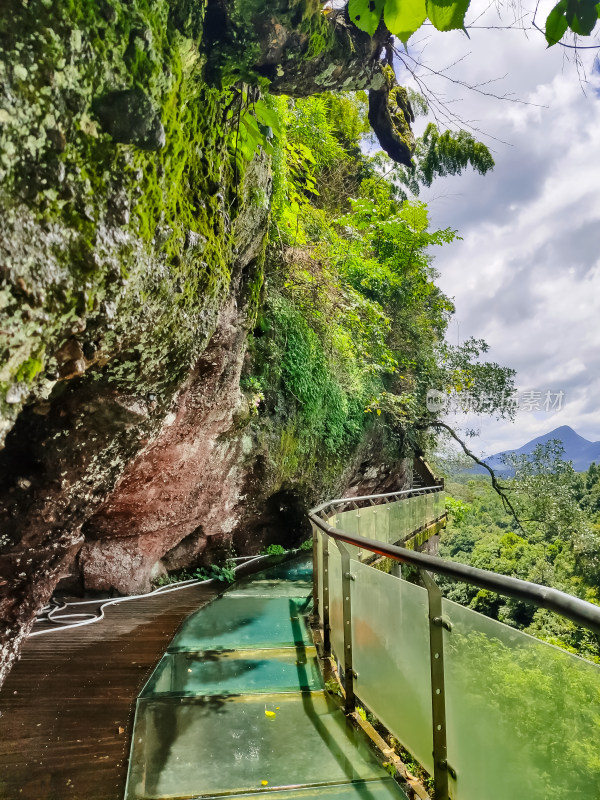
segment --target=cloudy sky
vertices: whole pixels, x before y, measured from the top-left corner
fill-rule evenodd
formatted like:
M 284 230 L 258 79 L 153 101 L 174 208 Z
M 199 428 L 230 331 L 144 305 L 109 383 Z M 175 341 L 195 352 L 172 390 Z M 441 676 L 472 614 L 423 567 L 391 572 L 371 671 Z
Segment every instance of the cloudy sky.
M 600 440 L 600 76 L 593 66 L 596 51 L 581 52 L 588 82 L 559 46 L 547 50 L 543 37 L 535 31 L 470 29 L 470 40 L 461 32 L 438 34 L 430 29 L 415 36 L 410 52 L 425 64 L 417 70 L 432 91 L 447 102 L 447 106 L 482 131 L 476 135 L 490 147 L 497 163 L 493 172 L 483 177 L 471 172 L 455 178 L 440 179 L 421 196 L 428 202 L 433 226 L 456 228 L 463 239 L 435 252 L 440 286 L 456 303 L 456 315 L 447 337 L 453 344 L 470 336 L 486 339 L 491 348 L 487 358 L 516 369 L 522 406 L 525 392 L 540 392 L 542 405 L 547 393 L 564 393 L 561 410 L 550 413 L 520 410 L 514 423 L 479 420 L 480 436 L 472 442 L 474 449 L 486 454 L 517 446 L 560 425 L 569 425 L 590 441 Z M 490 98 L 427 72 L 440 69 L 465 56 L 449 73 L 456 79 L 473 84 L 501 78 L 481 90 L 510 95 L 531 105 Z M 504 25 L 514 21 L 509 11 L 500 20 L 494 6 L 477 19 L 476 25 Z M 467 19 L 474 20 L 489 5 L 482 0 L 473 0 Z M 548 7 L 540 6 L 539 23 L 545 19 Z M 399 77 L 409 83 L 400 66 Z M 530 26 L 531 14 L 523 22 Z

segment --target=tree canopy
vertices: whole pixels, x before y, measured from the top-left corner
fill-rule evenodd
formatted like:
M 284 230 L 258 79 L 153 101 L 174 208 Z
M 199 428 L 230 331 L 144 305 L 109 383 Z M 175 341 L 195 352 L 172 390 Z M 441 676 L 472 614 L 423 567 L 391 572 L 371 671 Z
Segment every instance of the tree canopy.
M 505 490 L 511 498 L 521 523 L 519 530 L 515 526 L 515 520 L 506 512 L 486 477 L 463 476 L 447 482 L 449 526 L 442 536 L 440 555 L 457 561 L 559 589 L 594 603 L 598 602 L 600 590 L 600 515 L 598 502 L 600 471 L 595 463 L 584 473 L 576 473 L 571 463 L 564 460 L 564 449 L 559 441 L 553 440 L 537 447 L 531 455 L 510 455 L 507 460 L 515 470 L 514 478 L 503 480 Z M 494 593 L 463 585 L 451 585 L 450 597 L 479 611 L 588 658 L 600 661 L 600 646 L 593 634 L 551 613 L 515 599 L 504 598 Z

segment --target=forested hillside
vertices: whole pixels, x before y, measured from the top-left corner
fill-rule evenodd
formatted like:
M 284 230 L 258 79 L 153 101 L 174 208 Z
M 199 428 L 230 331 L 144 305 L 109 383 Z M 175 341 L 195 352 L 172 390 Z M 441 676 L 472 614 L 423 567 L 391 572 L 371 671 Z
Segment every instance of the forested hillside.
M 537 446 L 532 456 L 512 456 L 515 478 L 500 481 L 518 514 L 516 520 L 504 506 L 501 497 L 492 489 L 489 479 L 461 477 L 460 482 L 450 481 L 447 485 L 450 523 L 441 540 L 440 555 L 481 568 L 559 589 L 594 603 L 600 603 L 600 468 L 594 463 L 587 472 L 577 473 L 569 462 L 563 460 L 563 449 L 558 441 Z M 600 643 L 592 633 L 549 612 L 519 601 L 501 597 L 485 590 L 448 584 L 450 597 L 494 618 L 590 658 L 600 661 Z

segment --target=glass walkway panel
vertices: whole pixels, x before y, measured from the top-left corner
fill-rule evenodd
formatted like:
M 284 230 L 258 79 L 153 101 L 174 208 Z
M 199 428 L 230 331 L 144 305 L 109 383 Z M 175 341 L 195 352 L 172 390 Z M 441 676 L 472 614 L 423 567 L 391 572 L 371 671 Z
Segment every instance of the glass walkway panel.
M 265 572 L 240 583 L 222 597 L 189 617 L 174 639 L 138 699 L 126 796 L 127 800 L 205 797 L 252 797 L 277 789 L 277 800 L 308 798 L 384 800 L 406 797 L 375 758 L 364 734 L 347 720 L 337 701 L 325 691 L 315 651 L 305 623 L 312 587 L 312 564 L 307 558 Z
M 244 581 L 185 621 L 138 699 L 126 800 L 275 796 L 279 800 L 299 798 L 407 798 L 376 759 L 364 734 L 347 719 L 358 703 L 377 717 L 392 735 L 433 777 L 436 800 L 545 800 L 556 798 L 600 800 L 600 666 L 444 598 L 432 576 L 436 573 L 542 606 L 600 635 L 600 608 L 561 592 L 420 553 L 421 535 L 434 535 L 444 523 L 442 486 L 397 493 L 330 501 L 312 512 L 314 577 L 309 559 L 284 564 Z M 321 622 L 322 655 L 334 657 L 345 688 L 344 708 L 325 691 L 317 657 L 305 620 L 313 590 L 315 598 L 314 615 Z M 403 580 L 379 555 L 416 568 L 419 582 Z M 415 549 L 393 545 L 398 541 L 414 544 Z

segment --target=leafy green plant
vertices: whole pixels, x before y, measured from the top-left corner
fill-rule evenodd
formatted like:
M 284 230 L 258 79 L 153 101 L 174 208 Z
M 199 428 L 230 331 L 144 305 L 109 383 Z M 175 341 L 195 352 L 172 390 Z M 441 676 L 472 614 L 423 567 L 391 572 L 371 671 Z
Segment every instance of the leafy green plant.
M 198 580 L 215 580 L 219 582 L 230 583 L 235 582 L 235 563 L 227 561 L 223 566 L 213 564 L 208 567 L 200 567 L 195 570 L 192 576 Z
M 265 300 L 251 345 L 253 380 L 263 393 L 265 410 L 272 409 L 286 420 L 273 454 L 279 483 L 307 478 L 316 470 L 336 470 L 371 428 L 385 429 L 387 442 L 425 445 L 428 437 L 418 431 L 426 409 L 426 393 L 431 387 L 465 385 L 468 381 L 473 390 L 487 391 L 492 376 L 498 385 L 509 383 L 512 373 L 476 361 L 486 343 L 452 349 L 442 342 L 454 306 L 435 284 L 437 274 L 431 264 L 431 248 L 452 242 L 456 237 L 454 230 L 430 230 L 426 205 L 403 199 L 403 190 L 382 176 L 381 158 L 363 154 L 359 145 L 367 123 L 366 96 L 360 93 L 339 98 L 329 95 L 299 100 L 277 99 L 280 131 L 273 141 L 274 200 L 264 295 Z M 422 180 L 470 165 L 483 169 L 491 167 L 490 153 L 468 137 L 447 137 L 430 128 L 423 150 Z
M 386 771 L 393 777 L 395 777 L 396 773 L 396 769 L 393 763 L 391 762 L 383 762 L 382 766 L 383 766 Z
M 249 402 L 250 414 L 254 416 L 258 415 L 259 408 L 265 397 L 262 385 L 259 379 L 255 377 L 249 377 L 241 380 L 240 386 L 247 395 Z
M 186 570 L 181 570 L 174 573 L 163 575 L 153 580 L 152 584 L 154 588 L 174 584 L 182 581 L 194 579 L 194 575 L 190 572 Z
M 312 551 L 313 547 L 313 542 L 312 538 L 309 538 L 301 543 L 299 547 L 299 550 L 304 551 Z
M 465 516 L 470 510 L 469 504 L 465 503 L 446 494 L 445 501 L 445 506 L 449 516 L 452 519 L 457 523 L 459 523 L 463 520 Z
M 252 376 L 241 378 L 240 385 L 243 391 L 250 392 L 263 392 L 263 387 L 261 382 L 259 378 Z
M 271 544 L 261 550 L 262 555 L 276 556 L 285 554 L 289 551 L 281 545 L 277 544 Z
M 188 580 L 197 580 L 201 581 L 210 580 L 215 580 L 220 582 L 231 583 L 235 581 L 235 562 L 229 560 L 223 565 L 213 564 L 207 567 L 199 567 L 194 570 L 179 570 L 176 572 L 161 576 L 153 581 L 153 586 L 156 588 Z

